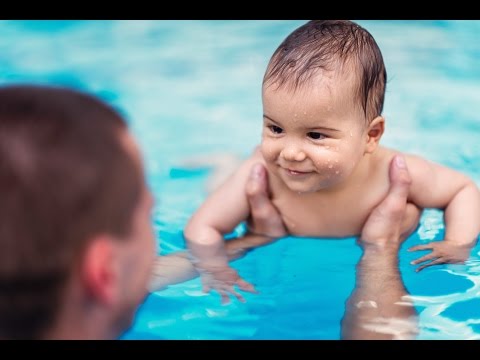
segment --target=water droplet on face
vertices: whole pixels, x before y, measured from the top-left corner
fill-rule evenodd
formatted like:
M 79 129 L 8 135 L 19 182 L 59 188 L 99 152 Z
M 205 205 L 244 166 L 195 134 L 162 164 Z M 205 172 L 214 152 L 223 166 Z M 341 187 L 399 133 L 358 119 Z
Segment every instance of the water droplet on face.
M 338 159 L 336 159 L 335 162 L 338 163 Z
M 350 132 L 350 136 L 353 137 L 353 134 L 351 130 Z
M 330 146 L 325 146 L 326 149 L 330 149 Z
M 335 174 L 339 174 L 339 173 L 338 169 L 335 173 Z
M 331 164 L 329 165 L 328 166 L 329 169 L 333 168 L 333 165 Z

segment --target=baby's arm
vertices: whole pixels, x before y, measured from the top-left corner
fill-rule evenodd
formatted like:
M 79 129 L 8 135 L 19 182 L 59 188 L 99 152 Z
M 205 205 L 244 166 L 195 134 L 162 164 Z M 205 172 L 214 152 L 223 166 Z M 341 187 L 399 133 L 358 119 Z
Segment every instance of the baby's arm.
M 431 253 L 411 262 L 417 264 L 430 260 L 432 262 L 420 266 L 417 271 L 427 266 L 443 263 L 463 262 L 467 259 L 480 231 L 480 193 L 475 183 L 465 175 L 446 167 L 412 155 L 406 157 L 412 178 L 412 185 L 410 189 L 409 200 L 418 206 L 424 208 L 444 208 L 446 229 L 444 241 L 411 247 L 410 251 L 433 249 Z
M 154 262 L 152 276 L 147 289 L 152 292 L 165 289 L 167 286 L 187 281 L 200 275 L 190 260 L 187 251 L 182 251 L 162 256 L 157 256 Z M 259 246 L 265 245 L 271 242 L 272 238 L 260 235 L 248 234 L 246 236 L 228 241 L 225 246 L 226 254 L 229 261 L 237 260 L 242 257 L 250 250 Z
M 228 299 L 227 293 L 231 293 L 241 299 L 240 295 L 232 287 L 237 284 L 241 290 L 253 292 L 253 286 L 242 279 L 235 270 L 229 267 L 223 236 L 231 231 L 242 221 L 247 219 L 249 214 L 249 207 L 245 191 L 247 180 L 252 166 L 257 162 L 262 162 L 261 156 L 258 151 L 244 162 L 237 171 L 226 180 L 204 203 L 195 213 L 187 224 L 184 234 L 196 268 L 202 276 L 205 292 L 213 288 L 221 294 L 223 302 Z

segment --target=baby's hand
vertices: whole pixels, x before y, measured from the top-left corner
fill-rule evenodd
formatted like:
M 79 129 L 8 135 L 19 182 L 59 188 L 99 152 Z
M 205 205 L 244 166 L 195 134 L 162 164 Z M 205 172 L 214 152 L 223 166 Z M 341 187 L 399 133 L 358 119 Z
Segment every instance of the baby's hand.
M 237 271 L 227 265 L 223 266 L 217 266 L 204 266 L 200 268 L 196 268 L 200 271 L 203 287 L 203 291 L 208 293 L 212 289 L 216 290 L 220 295 L 222 304 L 226 304 L 230 302 L 228 293 L 233 294 L 240 302 L 245 302 L 243 296 L 234 289 L 234 284 L 240 289 L 247 292 L 256 293 L 256 291 L 252 285 L 240 277 Z
M 442 241 L 432 242 L 428 244 L 414 246 L 408 249 L 408 251 L 417 251 L 421 250 L 432 249 L 432 252 L 417 259 L 411 262 L 412 265 L 416 265 L 431 260 L 431 261 L 420 266 L 415 270 L 418 272 L 425 268 L 433 265 L 449 263 L 464 263 L 469 257 L 471 249 L 473 245 L 467 244 L 457 244 L 453 242 L 444 240 Z

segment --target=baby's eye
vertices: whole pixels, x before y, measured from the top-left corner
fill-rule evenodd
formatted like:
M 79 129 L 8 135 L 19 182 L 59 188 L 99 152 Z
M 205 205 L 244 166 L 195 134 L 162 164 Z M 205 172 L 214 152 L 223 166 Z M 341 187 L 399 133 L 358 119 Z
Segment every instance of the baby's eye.
M 268 128 L 275 134 L 281 134 L 283 131 L 283 129 L 275 125 L 269 125 Z
M 308 131 L 307 136 L 311 138 L 311 139 L 318 140 L 326 138 L 327 137 L 323 134 L 318 132 L 309 132 Z

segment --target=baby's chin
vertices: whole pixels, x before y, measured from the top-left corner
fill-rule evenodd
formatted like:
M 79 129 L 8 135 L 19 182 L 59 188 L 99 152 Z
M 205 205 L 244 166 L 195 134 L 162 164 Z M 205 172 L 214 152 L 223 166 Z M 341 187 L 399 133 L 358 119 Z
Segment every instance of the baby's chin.
M 325 188 L 318 184 L 313 185 L 289 183 L 290 182 L 285 182 L 286 187 L 291 191 L 296 193 L 300 195 L 306 194 L 310 194 L 318 192 L 324 190 Z

